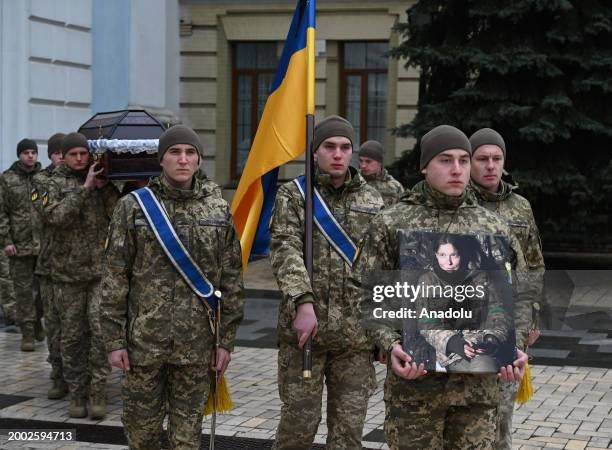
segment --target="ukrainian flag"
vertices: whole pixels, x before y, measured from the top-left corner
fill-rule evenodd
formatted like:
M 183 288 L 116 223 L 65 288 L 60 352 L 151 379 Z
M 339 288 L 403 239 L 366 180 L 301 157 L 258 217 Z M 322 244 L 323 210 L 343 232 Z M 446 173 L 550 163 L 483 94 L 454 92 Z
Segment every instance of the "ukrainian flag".
M 314 115 L 314 58 L 315 36 L 315 0 L 299 0 L 297 5 L 272 87 L 235 195 L 232 204 L 232 213 L 241 244 L 244 269 L 251 255 L 267 255 L 269 246 L 269 227 L 276 191 L 278 167 L 302 155 L 306 146 L 306 114 Z

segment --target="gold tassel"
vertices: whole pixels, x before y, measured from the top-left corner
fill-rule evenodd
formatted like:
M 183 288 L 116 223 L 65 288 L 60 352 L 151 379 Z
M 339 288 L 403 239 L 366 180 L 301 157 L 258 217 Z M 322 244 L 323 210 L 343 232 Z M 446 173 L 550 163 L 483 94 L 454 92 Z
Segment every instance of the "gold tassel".
M 217 413 L 223 413 L 228 412 L 233 409 L 234 406 L 231 397 L 228 385 L 224 375 L 219 379 L 218 384 Z M 211 381 L 211 387 L 207 403 L 204 410 L 204 415 L 206 416 L 210 414 L 214 411 L 214 395 L 215 383 L 214 378 Z
M 211 378 L 211 384 L 207 403 L 203 412 L 204 416 L 214 413 L 223 413 L 231 411 L 234 406 L 231 397 L 228 384 L 224 375 L 216 380 L 216 372 L 213 372 Z M 214 349 L 215 355 L 218 355 L 219 345 L 219 331 L 221 319 L 221 310 L 220 305 L 221 295 L 221 291 L 215 291 L 214 295 L 218 298 L 216 315 L 209 316 L 215 339 L 215 345 Z M 215 417 L 213 415 L 213 426 L 214 428 Z M 215 395 L 216 397 L 216 406 L 215 403 Z
M 525 363 L 525 372 L 520 384 L 516 397 L 516 403 L 521 404 L 521 405 L 525 403 L 532 397 L 534 393 L 531 378 L 530 371 L 530 367 L 528 363 Z

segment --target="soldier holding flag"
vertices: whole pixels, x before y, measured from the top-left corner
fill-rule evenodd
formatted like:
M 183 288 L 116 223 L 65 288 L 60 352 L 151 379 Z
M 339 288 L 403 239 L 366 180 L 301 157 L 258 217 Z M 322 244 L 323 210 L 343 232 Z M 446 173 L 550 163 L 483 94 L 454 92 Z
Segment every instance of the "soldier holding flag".
M 283 404 L 274 449 L 310 449 L 320 420 L 323 383 L 328 387 L 328 444 L 330 448 L 361 448 L 361 438 L 368 398 L 375 384 L 371 346 L 359 324 L 355 299 L 348 297 L 345 286 L 360 235 L 383 204 L 381 196 L 349 165 L 355 141 L 353 128 L 349 122 L 338 116 L 327 117 L 314 129 L 315 47 L 315 0 L 298 0 L 272 87 L 232 205 L 232 209 L 243 252 L 243 263 L 246 267 L 249 255 L 266 254 L 269 248 L 272 265 L 283 296 L 279 317 L 279 333 L 278 380 L 280 397 Z M 305 175 L 275 190 L 279 166 L 303 154 L 305 143 L 307 152 Z M 313 178 L 312 148 L 318 168 Z M 318 225 L 326 226 L 313 231 L 312 212 Z
M 372 346 L 359 324 L 358 299 L 349 296 L 346 286 L 357 242 L 374 216 L 384 205 L 379 193 L 367 184 L 355 169 L 349 166 L 355 138 L 353 128 L 349 122 L 339 116 L 330 116 L 316 125 L 314 139 L 315 159 L 317 167 L 314 184 L 316 190 L 314 212 L 318 227 L 313 234 L 313 278 L 311 283 L 304 261 L 303 244 L 305 230 L 304 215 L 304 176 L 283 185 L 278 189 L 270 230 L 271 241 L 270 248 L 271 261 L 283 298 L 280 306 L 278 330 L 280 345 L 278 360 L 278 380 L 282 409 L 274 449 L 310 449 L 320 421 L 323 382 L 328 388 L 327 445 L 331 448 L 361 448 L 361 436 L 369 398 L 375 386 Z M 313 334 L 312 380 L 302 378 L 302 345 Z

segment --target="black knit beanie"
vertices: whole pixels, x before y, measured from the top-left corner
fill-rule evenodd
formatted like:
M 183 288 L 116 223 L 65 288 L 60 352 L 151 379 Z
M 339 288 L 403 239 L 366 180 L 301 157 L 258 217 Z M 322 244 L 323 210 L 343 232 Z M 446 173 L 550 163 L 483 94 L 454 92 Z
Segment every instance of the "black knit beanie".
M 474 133 L 469 139 L 472 147 L 473 153 L 475 153 L 478 148 L 483 145 L 495 145 L 499 147 L 502 151 L 505 159 L 506 157 L 506 149 L 505 142 L 500 134 L 496 131 L 490 128 L 482 128 Z
M 420 145 L 421 154 L 420 161 L 420 169 L 425 168 L 430 161 L 437 155 L 446 150 L 457 149 L 464 150 L 471 155 L 472 148 L 469 140 L 465 134 L 460 130 L 452 126 L 446 125 L 441 125 L 432 129 L 422 137 Z
M 197 134 L 189 127 L 182 125 L 175 125 L 167 130 L 160 136 L 158 146 L 158 160 L 161 161 L 166 151 L 172 146 L 178 144 L 188 144 L 197 149 L 201 160 L 202 154 L 202 144 Z
M 17 157 L 19 157 L 22 152 L 28 150 L 35 150 L 37 154 L 38 152 L 38 148 L 36 142 L 30 139 L 24 138 L 17 145 Z
M 89 150 L 87 138 L 83 134 L 76 132 L 71 132 L 64 137 L 62 141 L 61 147 L 62 151 L 62 156 L 65 157 L 66 153 L 73 148 L 82 147 Z
M 354 148 L 354 127 L 345 119 L 337 115 L 333 115 L 325 118 L 315 126 L 314 134 L 313 151 L 316 151 L 323 142 L 330 137 L 339 136 L 345 137 L 349 139 Z
M 365 157 L 370 158 L 377 161 L 381 163 L 383 162 L 383 148 L 381 143 L 372 139 L 361 144 L 359 152 L 359 157 Z
M 50 159 L 52 154 L 62 151 L 62 141 L 66 135 L 63 133 L 56 133 L 50 137 L 47 142 L 47 154 Z

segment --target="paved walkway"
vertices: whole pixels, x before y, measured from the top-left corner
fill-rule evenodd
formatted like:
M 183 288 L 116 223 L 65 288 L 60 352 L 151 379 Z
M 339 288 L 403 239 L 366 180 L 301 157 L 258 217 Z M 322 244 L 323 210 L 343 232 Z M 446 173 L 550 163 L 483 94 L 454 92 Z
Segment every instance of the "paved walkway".
M 533 366 L 532 371 L 536 394 L 530 402 L 516 410 L 514 424 L 515 449 L 594 449 L 612 448 L 612 369 L 568 367 Z M 237 347 L 228 372 L 229 383 L 236 408 L 231 413 L 218 417 L 218 435 L 273 439 L 279 418 L 280 406 L 276 383 L 276 349 Z M 19 334 L 0 332 L 0 348 L 3 356 L 0 365 L 0 394 L 4 397 L 20 396 L 18 403 L 0 409 L 0 422 L 6 418 L 72 423 L 94 423 L 86 419 L 69 419 L 67 415 L 68 402 L 64 400 L 55 401 L 46 399 L 46 391 L 50 387 L 49 372 L 44 345 L 39 343 L 35 353 L 19 352 Z M 368 448 L 388 448 L 383 443 L 381 430 L 384 417 L 384 407 L 381 391 L 385 368 L 377 365 L 379 387 L 370 401 L 364 433 L 364 446 Z M 105 420 L 96 423 L 101 426 L 120 426 L 121 402 L 119 394 L 120 372 L 114 370 L 108 383 L 109 413 Z M 32 448 L 65 449 L 72 448 L 120 448 L 124 447 L 79 442 L 72 446 L 62 443 L 8 443 L 3 435 L 0 440 L 1 449 Z M 316 442 L 324 443 L 327 430 L 324 418 L 317 435 Z M 205 419 L 203 432 L 208 434 L 210 423 Z
M 536 396 L 527 404 L 517 408 L 514 418 L 514 448 L 523 450 L 548 449 L 585 449 L 592 450 L 612 448 L 612 368 L 580 367 L 553 365 L 534 365 L 531 369 Z M 247 304 L 245 320 L 239 330 L 237 348 L 227 374 L 235 406 L 234 410 L 218 418 L 217 435 L 273 440 L 280 414 L 280 401 L 277 394 L 275 335 L 277 300 L 268 297 L 264 291 L 274 289 L 272 274 L 267 260 L 252 264 L 246 276 L 246 285 L 252 292 Z M 20 335 L 0 329 L 0 428 L 16 418 L 66 424 L 95 424 L 97 429 L 112 431 L 121 426 L 120 371 L 113 370 L 108 385 L 108 415 L 104 421 L 95 422 L 85 419 L 69 419 L 67 413 L 68 404 L 66 400 L 53 401 L 46 398 L 46 393 L 51 384 L 45 344 L 38 343 L 35 353 L 19 352 Z M 386 368 L 377 364 L 378 388 L 370 400 L 364 432 L 363 446 L 367 448 L 386 449 L 382 428 L 384 418 L 384 405 L 381 392 Z M 125 446 L 80 441 L 41 443 L 7 442 L 6 435 L 0 435 L 0 449 L 44 448 L 49 449 L 125 449 Z M 575 294 L 570 294 L 568 303 L 591 307 L 595 299 L 600 310 L 608 314 L 611 297 L 577 282 Z M 610 352 L 610 336 L 604 332 L 597 335 L 596 345 L 584 345 L 596 352 Z M 323 419 L 316 437 L 316 443 L 324 443 L 327 431 L 324 410 Z M 203 433 L 209 433 L 211 421 L 204 419 Z M 558 340 L 558 331 L 550 335 L 549 340 Z M 574 280 L 583 275 L 575 274 Z

